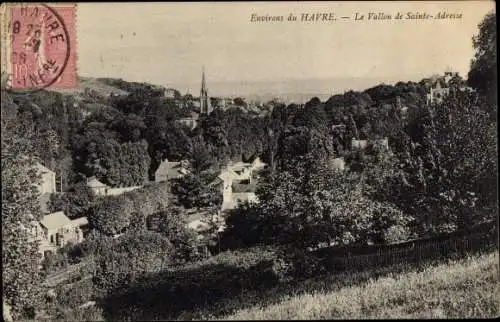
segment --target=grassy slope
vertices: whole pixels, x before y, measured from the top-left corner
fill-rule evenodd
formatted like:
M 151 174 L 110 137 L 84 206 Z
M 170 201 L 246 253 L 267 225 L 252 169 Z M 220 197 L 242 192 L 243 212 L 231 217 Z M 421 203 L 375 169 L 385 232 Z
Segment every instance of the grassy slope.
M 348 318 L 466 318 L 493 317 L 499 315 L 500 295 L 498 254 L 491 254 L 427 268 L 421 272 L 413 271 L 390 277 L 383 277 L 353 286 L 345 286 L 333 291 L 310 291 L 283 299 L 278 304 L 264 305 L 257 305 L 223 317 L 225 319 L 325 319 Z
M 114 86 L 111 86 L 100 80 L 95 78 L 81 77 L 77 80 L 77 84 L 76 88 L 65 89 L 51 88 L 49 90 L 65 94 L 79 95 L 82 96 L 87 88 L 94 91 L 103 96 L 108 96 L 112 92 L 119 95 L 127 95 L 128 93 L 121 89 Z

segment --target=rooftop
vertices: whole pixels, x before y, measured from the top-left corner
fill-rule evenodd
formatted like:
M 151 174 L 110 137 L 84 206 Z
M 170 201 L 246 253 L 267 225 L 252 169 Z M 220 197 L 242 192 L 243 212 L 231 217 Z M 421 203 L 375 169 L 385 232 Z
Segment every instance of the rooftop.
M 93 177 L 87 180 L 87 186 L 90 188 L 102 188 L 107 186 L 101 182 L 94 177 Z
M 58 211 L 60 212 L 55 212 L 44 216 L 40 222 L 42 226 L 43 226 L 48 229 L 57 229 L 62 227 L 67 226 L 72 224 L 72 221 L 65 215 L 63 211 Z
M 87 217 L 82 217 L 75 219 L 71 221 L 74 226 L 78 226 L 79 227 L 83 226 L 88 225 L 88 221 Z
M 43 173 L 52 172 L 52 170 L 51 170 L 40 163 L 36 161 L 35 166 L 36 167 L 38 172 Z
M 183 166 L 182 161 L 176 162 L 171 162 L 167 160 L 164 160 L 160 165 L 156 171 L 155 174 L 157 176 L 161 175 L 165 176 L 170 179 L 173 178 L 178 178 L 186 174 L 187 173 L 187 169 Z

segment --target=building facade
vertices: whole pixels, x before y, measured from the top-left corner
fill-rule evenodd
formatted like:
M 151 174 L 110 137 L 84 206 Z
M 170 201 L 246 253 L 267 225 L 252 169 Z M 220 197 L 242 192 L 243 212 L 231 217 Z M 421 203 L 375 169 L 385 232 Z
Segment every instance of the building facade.
M 41 178 L 40 182 L 37 186 L 38 189 L 41 195 L 47 194 L 51 194 L 56 192 L 56 187 L 55 172 L 52 171 L 40 163 L 37 162 L 36 165 L 37 172 L 40 176 Z
M 46 215 L 39 221 L 33 221 L 31 224 L 31 236 L 39 242 L 39 252 L 44 258 L 47 252 L 55 253 L 59 248 L 63 247 L 70 242 L 74 244 L 82 242 L 84 238 L 83 235 L 82 227 L 88 225 L 88 221 L 86 217 L 82 217 L 74 220 L 70 219 L 61 211 Z
M 255 184 L 253 179 L 257 171 L 264 168 L 267 165 L 258 158 L 257 158 L 251 163 L 247 163 L 239 162 L 235 164 L 230 164 L 226 166 L 227 167 L 220 172 L 219 178 L 223 183 L 222 187 L 223 201 L 221 210 L 223 211 L 236 208 L 239 203 L 248 201 L 249 202 L 259 202 L 255 193 Z
M 189 168 L 188 161 L 186 160 L 175 162 L 168 161 L 168 159 L 164 159 L 166 160 L 162 161 L 155 173 L 155 182 L 162 182 L 180 178 L 185 175 L 189 172 Z

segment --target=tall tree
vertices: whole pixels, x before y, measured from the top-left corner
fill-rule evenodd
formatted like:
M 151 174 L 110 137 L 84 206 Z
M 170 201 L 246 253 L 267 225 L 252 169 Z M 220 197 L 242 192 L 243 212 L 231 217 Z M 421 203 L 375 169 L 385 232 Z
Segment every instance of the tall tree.
M 467 228 L 476 224 L 494 219 L 497 200 L 497 187 L 496 178 L 497 168 L 496 127 L 489 118 L 486 112 L 479 107 L 477 97 L 474 93 L 454 91 L 439 105 L 428 108 L 420 117 L 418 126 L 409 127 L 411 141 L 406 144 L 406 152 L 400 154 L 400 168 L 386 177 L 393 184 L 375 183 L 381 191 L 385 191 L 387 199 L 396 204 L 407 213 L 415 216 L 416 232 L 421 235 L 436 234 Z
M 496 26 L 496 13 L 492 12 L 487 14 L 479 25 L 479 34 L 473 38 L 473 44 L 476 51 L 475 55 L 471 63 L 471 68 L 468 75 L 468 84 L 475 89 L 486 98 L 492 113 L 496 115 L 497 95 L 497 69 Z
M 39 261 L 38 246 L 30 234 L 30 226 L 33 220 L 37 220 L 40 215 L 40 211 L 35 184 L 39 181 L 36 172 L 32 153 L 33 149 L 32 143 L 33 139 L 30 135 L 33 130 L 32 125 L 23 123 L 18 117 L 15 105 L 4 96 L 9 95 L 2 90 L 1 123 L 2 147 L 1 151 L 2 195 L 2 260 L 3 282 L 3 296 L 5 301 L 11 308 L 13 319 L 34 318 L 37 307 L 40 303 L 41 285 L 41 278 L 38 267 Z

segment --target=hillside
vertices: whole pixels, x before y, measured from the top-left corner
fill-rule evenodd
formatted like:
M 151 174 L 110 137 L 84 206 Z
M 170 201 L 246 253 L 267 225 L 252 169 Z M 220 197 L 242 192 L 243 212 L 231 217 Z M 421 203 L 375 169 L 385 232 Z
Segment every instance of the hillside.
M 110 84 L 103 79 L 85 77 L 79 77 L 77 83 L 77 87 L 72 89 L 63 89 L 51 88 L 48 90 L 58 92 L 62 94 L 70 94 L 79 97 L 83 97 L 86 91 L 90 91 L 95 93 L 100 96 L 106 97 L 113 93 L 117 95 L 127 95 L 128 92 L 116 86 L 108 85 Z
M 323 279 L 323 288 L 320 281 L 316 284 L 319 288 L 282 298 L 279 303 L 269 305 L 265 302 L 223 317 L 228 320 L 279 319 L 312 319 L 383 318 L 490 318 L 498 316 L 500 309 L 500 295 L 498 252 L 427 268 L 422 271 L 413 271 L 369 280 L 359 285 L 348 285 L 332 291 L 333 280 L 329 278 Z

